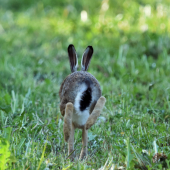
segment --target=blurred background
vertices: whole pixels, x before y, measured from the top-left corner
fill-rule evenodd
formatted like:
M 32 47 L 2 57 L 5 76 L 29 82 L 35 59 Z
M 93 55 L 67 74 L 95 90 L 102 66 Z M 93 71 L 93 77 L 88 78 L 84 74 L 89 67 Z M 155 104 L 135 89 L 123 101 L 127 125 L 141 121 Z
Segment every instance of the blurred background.
M 170 29 L 170 6 L 168 0 L 135 0 L 126 0 L 122 1 L 108 0 L 94 1 L 88 0 L 84 1 L 74 0 L 59 0 L 55 1 L 51 0 L 23 0 L 0 0 L 0 39 L 1 49 L 1 55 L 8 56 L 18 57 L 20 63 L 24 64 L 25 68 L 30 65 L 36 65 L 34 72 L 35 76 L 39 71 L 44 73 L 45 67 L 51 68 L 51 64 L 54 64 L 53 69 L 59 70 L 65 76 L 70 72 L 67 57 L 67 48 L 70 43 L 75 44 L 79 58 L 81 57 L 84 50 L 88 45 L 92 45 L 95 51 L 90 70 L 98 71 L 102 72 L 101 79 L 102 75 L 109 76 L 119 77 L 121 73 L 117 69 L 122 64 L 123 60 L 122 55 L 132 59 L 139 58 L 143 56 L 149 57 L 156 59 L 164 52 L 170 55 L 170 39 L 169 35 Z
M 25 41 L 30 43 L 28 44 L 24 44 L 34 47 L 43 46 L 47 54 L 60 49 L 66 50 L 69 43 L 72 43 L 81 50 L 85 48 L 89 44 L 93 45 L 96 52 L 105 51 L 113 56 L 121 44 L 127 44 L 126 48 L 135 48 L 137 53 L 130 52 L 132 57 L 139 57 L 143 54 L 157 58 L 165 46 L 169 50 L 169 41 L 168 34 L 170 31 L 170 6 L 168 0 L 126 0 L 122 1 L 110 0 L 90 1 L 90 0 L 85 1 L 71 0 L 59 0 L 55 1 L 51 0 L 27 0 L 23 1 L 17 0 L 0 0 L 1 16 L 1 25 L 0 30 L 1 36 L 9 31 L 15 34 L 11 42 L 16 48 L 23 46 Z M 14 33 L 17 29 L 21 30 L 20 35 Z M 164 42 L 160 40 L 165 37 L 167 38 Z M 62 56 L 62 51 L 60 51 L 58 55 Z M 21 38 L 25 33 L 25 39 Z
M 132 67 L 132 61 L 139 64 L 138 59 L 145 58 L 150 58 L 154 68 L 154 61 L 165 54 L 170 55 L 170 6 L 168 0 L 135 0 L 126 0 L 122 1 L 108 0 L 95 1 L 63 0 L 59 0 L 55 1 L 51 0 L 27 0 L 23 1 L 19 0 L 0 0 L 0 41 L 1 55 L 7 60 L 14 65 L 23 65 L 26 77 L 31 72 L 35 77 L 39 75 L 39 79 L 44 79 L 43 76 L 50 73 L 52 74 L 56 73 L 62 79 L 71 72 L 67 58 L 67 48 L 70 43 L 75 45 L 79 58 L 79 62 L 85 48 L 89 45 L 94 46 L 94 56 L 89 70 L 98 78 L 104 81 L 108 80 L 108 78 L 113 77 L 117 80 L 128 72 L 133 72 Z M 107 87 L 105 91 L 109 91 Z

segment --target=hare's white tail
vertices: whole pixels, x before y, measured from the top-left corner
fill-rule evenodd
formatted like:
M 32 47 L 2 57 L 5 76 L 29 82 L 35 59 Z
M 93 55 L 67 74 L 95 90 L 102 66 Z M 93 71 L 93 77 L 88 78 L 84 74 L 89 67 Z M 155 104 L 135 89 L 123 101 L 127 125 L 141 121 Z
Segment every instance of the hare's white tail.
M 79 125 L 84 125 L 86 122 L 89 116 L 89 111 L 90 105 L 92 101 L 92 91 L 90 86 L 89 83 L 82 83 L 80 87 L 79 86 L 79 91 L 75 99 L 74 105 L 75 111 L 75 113 L 73 113 L 73 122 L 77 123 Z

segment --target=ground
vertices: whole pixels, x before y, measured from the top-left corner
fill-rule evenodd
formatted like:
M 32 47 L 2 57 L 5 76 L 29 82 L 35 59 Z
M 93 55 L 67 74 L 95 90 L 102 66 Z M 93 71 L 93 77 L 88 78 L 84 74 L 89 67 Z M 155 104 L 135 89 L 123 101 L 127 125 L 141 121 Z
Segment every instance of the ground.
M 101 168 L 106 169 L 162 169 L 162 167 L 170 168 L 170 75 L 170 35 L 170 13 L 168 0 L 164 2 L 147 0 L 134 1 L 128 0 L 117 2 L 106 0 L 96 2 L 72 0 L 58 1 L 47 0 L 27 1 L 13 0 L 4 1 L 0 0 L 0 123 L 0 169 L 56 169 L 84 169 L 88 170 Z M 88 71 L 97 78 L 101 85 L 103 95 L 107 100 L 105 107 L 98 121 L 89 131 L 88 159 L 81 161 L 70 162 L 67 153 L 67 145 L 64 141 L 63 130 L 63 119 L 59 110 L 59 97 L 58 93 L 61 83 L 70 72 L 67 50 L 68 44 L 74 44 L 78 54 L 79 66 L 83 52 L 88 45 L 92 45 L 94 49 L 94 54 Z M 78 158 L 81 148 L 81 131 L 77 130 L 75 136 L 75 150 Z M 162 154 L 160 161 L 151 159 L 156 155 Z

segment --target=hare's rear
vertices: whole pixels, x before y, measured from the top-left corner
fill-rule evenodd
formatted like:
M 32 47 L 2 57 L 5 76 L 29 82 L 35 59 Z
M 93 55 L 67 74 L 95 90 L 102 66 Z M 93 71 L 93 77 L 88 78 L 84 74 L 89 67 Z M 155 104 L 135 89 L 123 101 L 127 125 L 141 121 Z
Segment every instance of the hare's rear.
M 101 89 L 99 84 L 96 78 L 89 73 L 87 71 L 93 52 L 93 48 L 90 46 L 87 47 L 83 55 L 81 63 L 81 71 L 77 71 L 78 62 L 77 55 L 75 49 L 73 45 L 68 45 L 68 53 L 72 74 L 66 77 L 62 84 L 60 88 L 59 94 L 61 103 L 60 104 L 60 109 L 61 113 L 64 117 L 64 133 L 65 141 L 68 141 L 68 148 L 69 154 L 71 159 L 74 159 L 74 132 L 75 128 L 79 128 L 83 131 L 82 135 L 82 139 L 83 147 L 80 156 L 80 160 L 87 156 L 87 144 L 88 140 L 87 133 L 88 130 L 95 122 L 105 104 L 105 98 L 101 96 Z

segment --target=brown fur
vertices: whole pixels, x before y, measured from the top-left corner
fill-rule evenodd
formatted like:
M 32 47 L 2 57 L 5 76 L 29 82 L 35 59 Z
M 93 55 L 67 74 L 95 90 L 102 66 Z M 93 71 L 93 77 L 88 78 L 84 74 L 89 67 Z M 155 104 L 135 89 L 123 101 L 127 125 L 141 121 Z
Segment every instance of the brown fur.
M 97 89 L 98 89 L 97 97 L 98 99 L 101 95 L 101 89 L 99 84 L 95 77 L 89 73 L 85 71 L 77 71 L 79 72 L 75 72 L 66 77 L 66 78 L 63 82 L 61 86 L 59 91 L 60 101 L 60 111 L 63 116 L 64 116 L 65 112 L 65 107 L 68 102 L 74 103 L 75 98 L 78 92 L 78 88 L 81 83 L 88 79 L 89 80 L 93 83 L 93 87 Z M 91 104 L 90 111 L 90 115 L 92 111 L 97 101 L 95 101 L 95 102 Z
M 87 155 L 87 151 L 88 137 L 88 130 L 87 132 L 85 125 L 82 131 L 82 142 L 83 146 L 80 154 L 80 160 L 84 159 Z
M 86 130 L 87 130 L 94 124 L 95 124 L 96 121 L 98 117 L 99 117 L 102 110 L 105 104 L 106 100 L 103 96 L 101 97 L 100 97 L 95 106 L 93 111 L 89 117 L 86 123 Z
M 60 111 L 61 113 L 64 117 L 64 127 L 63 125 L 64 137 L 65 141 L 68 142 L 68 147 L 69 157 L 72 161 L 73 160 L 75 156 L 74 149 L 74 136 L 75 128 L 79 128 L 82 129 L 82 143 L 83 145 L 80 156 L 80 159 L 84 159 L 87 155 L 88 133 L 88 129 L 95 123 L 103 108 L 106 101 L 104 97 L 101 97 L 101 90 L 100 85 L 96 78 L 92 75 L 90 73 L 86 72 L 90 63 L 93 53 L 93 48 L 92 46 L 88 46 L 85 51 L 83 55 L 81 66 L 82 66 L 82 71 L 77 71 L 78 61 L 76 51 L 73 45 L 71 43 L 68 47 L 68 55 L 70 63 L 70 66 L 72 73 L 66 77 L 66 78 L 62 83 L 59 91 L 60 103 Z M 74 103 L 75 105 L 75 99 L 77 95 L 84 87 L 85 86 L 91 89 L 91 96 L 93 96 L 92 100 L 89 103 L 89 113 L 90 115 L 85 125 L 79 125 L 72 121 L 72 117 L 75 112 Z M 87 104 L 88 106 L 88 103 L 84 103 L 82 104 Z M 87 101 L 82 101 L 85 102 Z
M 76 125 L 76 124 L 72 122 L 73 106 L 70 102 L 66 104 L 65 114 L 64 119 L 64 135 L 66 143 L 68 141 L 68 153 L 70 156 L 68 157 L 72 160 L 74 159 L 75 153 L 73 152 L 74 150 L 74 134 L 75 128 L 81 128 L 82 130 L 82 142 L 83 146 L 81 151 L 80 158 L 81 160 L 85 158 L 87 156 L 87 152 L 88 136 L 88 129 L 95 123 L 101 112 L 104 106 L 106 101 L 105 97 L 101 96 L 97 102 L 95 106 L 93 111 L 89 117 L 85 125 L 83 126 Z
M 63 128 L 65 141 L 68 142 L 68 141 L 70 137 L 70 133 L 72 129 L 72 120 L 73 108 L 73 104 L 69 102 L 69 103 L 66 104 L 66 109 L 65 113 L 66 113 L 64 117 L 64 124 Z
M 68 154 L 71 161 L 73 161 L 75 156 L 74 147 L 74 138 L 75 128 L 73 124 L 72 125 L 71 132 L 70 133 L 70 137 L 68 143 Z

